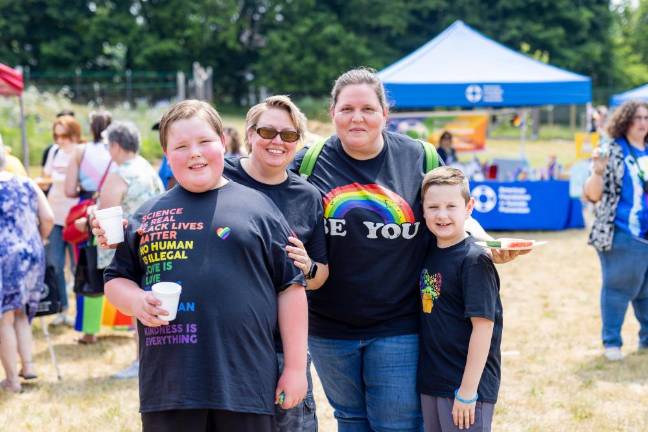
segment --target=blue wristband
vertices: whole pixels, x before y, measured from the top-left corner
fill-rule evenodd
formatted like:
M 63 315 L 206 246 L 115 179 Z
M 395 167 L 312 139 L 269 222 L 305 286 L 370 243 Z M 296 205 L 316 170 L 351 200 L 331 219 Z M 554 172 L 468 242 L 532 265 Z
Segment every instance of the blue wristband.
M 478 399 L 478 393 L 476 393 L 474 397 L 471 399 L 465 399 L 461 398 L 458 394 L 459 389 L 456 389 L 454 393 L 455 397 L 455 399 L 464 404 L 470 404 L 475 403 Z

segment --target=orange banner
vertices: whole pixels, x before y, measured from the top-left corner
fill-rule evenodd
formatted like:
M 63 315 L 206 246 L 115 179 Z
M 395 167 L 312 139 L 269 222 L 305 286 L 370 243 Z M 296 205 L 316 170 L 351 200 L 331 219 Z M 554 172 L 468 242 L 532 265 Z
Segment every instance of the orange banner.
M 434 144 L 438 144 L 439 138 L 444 131 L 450 132 L 453 136 L 453 147 L 458 151 L 475 151 L 485 149 L 487 129 L 488 129 L 489 117 L 488 113 L 483 111 L 454 111 L 452 112 L 431 112 L 401 113 L 391 114 L 388 123 L 388 129 L 394 131 L 406 134 L 414 138 L 423 139 Z

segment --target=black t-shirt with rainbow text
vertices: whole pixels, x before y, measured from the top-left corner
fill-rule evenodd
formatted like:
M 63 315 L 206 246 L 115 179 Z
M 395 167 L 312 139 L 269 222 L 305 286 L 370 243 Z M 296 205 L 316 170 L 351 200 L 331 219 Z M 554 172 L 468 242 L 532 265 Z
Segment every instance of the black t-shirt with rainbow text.
M 303 276 L 288 257 L 285 248 L 290 229 L 281 213 L 267 197 L 252 189 L 229 181 L 225 186 L 202 193 L 192 193 L 178 185 L 143 205 L 131 219 L 125 240 L 118 248 L 113 261 L 103 274 L 106 281 L 119 277 L 130 279 L 147 291 L 157 281 L 173 281 L 183 285 L 177 318 L 167 326 L 151 328 L 138 323 L 140 359 L 140 411 L 147 412 L 181 409 L 220 409 L 238 412 L 269 414 L 274 413 L 274 395 L 277 379 L 277 369 L 273 332 L 277 325 L 277 293 L 295 283 L 304 285 Z
M 429 236 L 422 221 L 420 187 L 424 173 L 424 152 L 420 143 L 400 134 L 383 132 L 384 148 L 377 156 L 369 160 L 356 160 L 345 153 L 337 136 L 333 136 L 326 142 L 308 179 L 322 194 L 330 271 L 329 280 L 318 290 L 309 294 L 309 314 L 310 334 L 327 338 L 356 339 L 391 336 L 418 332 L 418 275 Z M 297 172 L 306 151 L 302 150 L 297 155 L 293 167 Z

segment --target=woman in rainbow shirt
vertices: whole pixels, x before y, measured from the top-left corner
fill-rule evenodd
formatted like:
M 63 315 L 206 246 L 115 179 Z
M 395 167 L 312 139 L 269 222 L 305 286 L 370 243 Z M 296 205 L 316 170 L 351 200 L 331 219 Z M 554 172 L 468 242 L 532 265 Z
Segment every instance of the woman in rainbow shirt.
M 322 193 L 330 274 L 323 286 L 309 295 L 309 350 L 328 399 L 335 411 L 339 432 L 379 430 L 420 431 L 422 426 L 419 396 L 416 390 L 416 375 L 419 349 L 418 322 L 419 305 L 418 278 L 430 239 L 422 219 L 420 186 L 425 173 L 426 157 L 422 144 L 406 136 L 384 130 L 389 110 L 382 84 L 373 70 L 361 68 L 348 71 L 340 76 L 332 89 L 330 112 L 337 133 L 325 142 L 315 162 L 303 163 L 311 168 L 301 172 Z M 514 258 L 515 254 L 494 253 L 494 262 L 505 262 Z M 296 156 L 294 168 L 299 171 L 307 151 L 303 150 Z

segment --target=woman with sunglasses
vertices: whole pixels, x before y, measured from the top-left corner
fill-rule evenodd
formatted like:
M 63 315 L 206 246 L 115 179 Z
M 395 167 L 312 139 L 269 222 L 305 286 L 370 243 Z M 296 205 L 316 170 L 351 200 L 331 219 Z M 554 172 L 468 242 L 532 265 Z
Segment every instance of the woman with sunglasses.
M 630 100 L 614 111 L 607 127 L 608 134 L 613 141 L 605 151 L 595 150 L 592 160 L 592 171 L 586 182 L 584 191 L 586 198 L 597 204 L 595 210 L 595 219 L 588 242 L 596 248 L 601 262 L 602 272 L 601 306 L 602 324 L 602 339 L 605 357 L 611 361 L 618 361 L 623 359 L 621 330 L 629 303 L 632 303 L 635 315 L 640 324 L 639 339 L 639 349 L 648 350 L 648 145 L 648 103 Z
M 299 176 L 288 170 L 306 130 L 306 118 L 288 96 L 270 96 L 263 102 L 252 107 L 247 113 L 245 138 L 246 144 L 251 150 L 249 157 L 226 159 L 223 173 L 228 179 L 256 190 L 269 197 L 286 219 L 294 234 L 286 248 L 294 263 L 305 275 L 308 290 L 317 290 L 328 278 L 328 271 L 321 199 L 319 192 Z M 283 410 L 279 402 L 275 414 L 277 430 L 281 432 L 317 432 L 317 422 L 310 370 L 310 357 L 308 357 L 306 370 L 308 387 L 305 399 L 292 409 Z M 280 374 L 285 364 L 294 362 L 285 362 L 282 343 L 278 329 L 274 333 Z M 104 231 L 93 221 L 93 232 L 102 248 L 115 247 L 107 245 Z
M 65 189 L 66 174 L 69 166 L 73 161 L 77 145 L 81 143 L 81 126 L 73 116 L 65 115 L 57 118 L 54 123 L 52 129 L 53 138 L 55 145 L 49 153 L 43 169 L 45 177 L 50 178 L 52 182 L 47 198 L 54 214 L 54 226 L 49 235 L 46 247 L 47 264 L 53 266 L 63 310 L 52 322 L 53 326 L 63 324 L 71 326 L 75 323 L 72 318 L 67 315 L 68 305 L 68 298 L 66 290 L 65 274 L 66 252 L 68 253 L 69 263 L 73 263 L 72 246 L 63 239 L 63 231 L 66 217 L 71 207 L 78 203 L 77 199 L 66 196 Z
M 318 289 L 328 277 L 328 270 L 321 198 L 317 190 L 294 173 L 287 170 L 306 131 L 306 118 L 295 104 L 286 96 L 271 96 L 263 102 L 252 107 L 247 113 L 245 138 L 246 144 L 251 150 L 249 157 L 226 159 L 224 174 L 227 178 L 256 190 L 268 196 L 283 214 L 295 234 L 289 239 L 292 244 L 287 246 L 289 256 L 305 275 L 308 290 Z M 278 431 L 317 431 L 317 423 L 310 371 L 310 357 L 307 366 L 308 392 L 303 402 L 290 410 L 283 410 L 278 404 L 275 415 Z M 278 331 L 275 331 L 275 344 L 281 373 L 284 363 L 282 344 Z
M 418 317 L 420 306 L 418 278 L 429 240 L 422 217 L 420 187 L 424 176 L 425 154 L 420 143 L 406 136 L 385 131 L 388 107 L 382 83 L 372 70 L 361 68 L 348 71 L 337 79 L 332 90 L 330 112 L 336 131 L 325 143 L 307 180 L 318 189 L 323 197 L 330 276 L 321 289 L 309 295 L 309 350 L 328 399 L 334 409 L 339 431 L 421 431 L 422 423 L 419 396 L 415 387 L 419 352 Z M 493 253 L 494 262 L 506 262 L 518 255 Z M 294 169 L 299 170 L 306 150 L 296 156 Z

